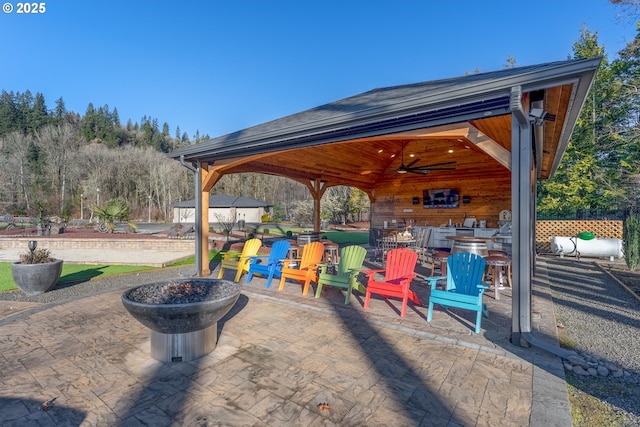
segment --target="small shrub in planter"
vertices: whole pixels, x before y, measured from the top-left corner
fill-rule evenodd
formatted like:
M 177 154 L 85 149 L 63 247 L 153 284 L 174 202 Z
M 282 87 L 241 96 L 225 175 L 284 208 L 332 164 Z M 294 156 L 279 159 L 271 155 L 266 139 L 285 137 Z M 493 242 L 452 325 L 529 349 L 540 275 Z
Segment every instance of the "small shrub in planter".
M 38 295 L 47 292 L 55 286 L 61 274 L 63 260 L 53 258 L 48 249 L 38 248 L 31 252 L 27 252 L 20 255 L 20 262 L 12 263 L 12 274 L 15 282 L 19 289 L 28 295 Z

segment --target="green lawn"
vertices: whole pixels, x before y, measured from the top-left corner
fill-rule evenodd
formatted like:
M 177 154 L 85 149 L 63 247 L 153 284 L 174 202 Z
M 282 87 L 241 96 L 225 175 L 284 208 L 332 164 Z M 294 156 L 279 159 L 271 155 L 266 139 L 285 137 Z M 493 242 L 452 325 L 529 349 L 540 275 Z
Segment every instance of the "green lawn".
M 93 278 L 110 276 L 154 269 L 156 267 L 140 266 L 116 265 L 63 264 L 62 274 L 58 283 L 65 283 L 85 281 Z M 369 232 L 337 231 L 328 231 L 321 234 L 321 237 L 325 237 L 334 242 L 342 245 L 353 244 L 364 244 L 368 243 L 369 237 Z M 11 268 L 11 263 L 4 262 L 0 262 L 0 292 L 17 289 L 12 277 Z M 195 263 L 195 257 L 189 257 L 170 266 L 191 265 Z M 209 255 L 210 260 L 217 260 L 221 259 L 221 252 L 217 250 L 212 250 Z M 270 229 L 270 234 L 280 234 L 285 235 L 288 230 L 295 231 L 288 228 L 278 230 Z
M 148 270 L 154 269 L 154 267 L 144 266 L 116 265 L 99 265 L 77 264 L 63 264 L 61 277 L 58 283 L 66 283 L 84 281 L 89 280 L 93 278 L 110 276 Z M 5 262 L 0 262 L 0 292 L 17 289 L 11 273 L 11 263 Z
M 354 244 L 361 245 L 369 243 L 369 231 L 362 232 L 348 231 L 328 231 L 322 233 L 321 238 L 325 237 L 332 242 L 337 243 L 341 245 Z
M 369 240 L 369 231 L 340 231 L 332 230 L 322 232 L 320 238 L 325 237 L 330 240 L 341 245 L 348 244 L 366 244 Z M 289 231 L 294 235 L 302 231 L 309 231 L 309 228 L 304 228 L 281 225 L 265 227 L 258 227 L 255 234 L 257 238 L 262 238 L 262 237 L 266 227 L 270 236 L 285 236 Z
M 369 241 L 369 231 L 340 231 L 332 230 L 322 232 L 320 236 L 322 240 L 325 236 L 329 240 L 342 245 L 349 244 L 367 244 Z M 302 231 L 309 231 L 309 228 L 289 227 L 283 227 L 280 226 L 276 227 L 271 227 L 267 228 L 269 235 L 273 237 L 279 235 L 284 237 L 289 230 L 294 235 Z M 256 237 L 262 238 L 265 228 L 259 227 L 256 232 Z

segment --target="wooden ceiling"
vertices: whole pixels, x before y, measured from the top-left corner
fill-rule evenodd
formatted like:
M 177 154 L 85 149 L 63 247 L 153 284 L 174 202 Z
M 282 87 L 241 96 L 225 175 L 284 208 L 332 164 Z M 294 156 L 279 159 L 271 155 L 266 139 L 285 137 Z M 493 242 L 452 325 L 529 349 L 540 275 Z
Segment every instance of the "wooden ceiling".
M 219 176 L 232 173 L 253 172 L 284 176 L 307 185 L 311 181 L 319 180 L 325 182 L 326 186 L 343 185 L 355 186 L 369 193 L 379 185 L 401 180 L 431 180 L 451 178 L 462 179 L 487 178 L 494 174 L 502 176 L 506 170 L 511 170 L 511 135 L 512 117 L 508 114 L 456 124 L 368 138 L 356 139 L 217 161 L 209 167 Z M 556 156 L 572 86 L 568 84 L 548 89 L 545 95 L 545 110 L 555 117 L 555 121 L 546 121 L 544 128 L 544 144 L 541 179 L 548 177 Z M 454 161 L 455 171 L 431 171 L 426 174 L 416 173 L 396 173 L 402 162 L 402 148 L 404 144 L 404 163 L 422 166 Z
M 464 124 L 354 140 L 277 152 L 218 162 L 214 165 L 222 174 L 248 172 L 264 173 L 285 176 L 303 183 L 316 179 L 326 181 L 328 186 L 339 185 L 352 185 L 367 191 L 382 183 L 402 179 L 430 179 L 447 174 L 455 173 L 458 178 L 486 177 L 488 170 L 504 170 L 508 167 L 510 144 L 510 131 L 503 131 L 504 126 L 510 128 L 511 116 L 502 116 L 482 120 L 477 123 L 503 139 L 498 142 L 478 133 L 474 127 Z M 404 144 L 404 163 L 422 166 L 454 161 L 455 171 L 431 171 L 425 174 L 411 172 L 404 174 L 396 172 L 402 162 L 402 148 Z M 502 163 L 490 155 L 494 151 L 500 151 Z M 492 151 L 487 152 L 486 144 L 491 145 Z

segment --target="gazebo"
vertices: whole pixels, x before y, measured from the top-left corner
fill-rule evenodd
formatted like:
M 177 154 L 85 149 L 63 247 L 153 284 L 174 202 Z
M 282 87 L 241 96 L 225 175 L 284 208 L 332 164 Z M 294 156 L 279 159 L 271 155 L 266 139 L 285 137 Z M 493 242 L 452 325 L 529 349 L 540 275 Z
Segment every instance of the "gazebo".
M 558 167 L 602 58 L 553 62 L 432 81 L 376 89 L 292 115 L 173 151 L 169 155 L 193 171 L 196 191 L 196 260 L 198 275 L 208 275 L 208 229 L 203 223 L 208 205 L 209 192 L 219 179 L 226 174 L 252 172 L 284 176 L 306 185 L 315 201 L 314 229 L 320 230 L 319 201 L 327 188 L 338 185 L 354 186 L 366 192 L 371 202 L 371 223 L 373 227 L 389 219 L 404 218 L 418 222 L 442 223 L 454 217 L 459 220 L 470 215 L 496 223 L 500 213 L 508 209 L 512 216 L 512 253 L 513 295 L 512 340 L 515 344 L 537 343 L 531 332 L 531 285 L 535 263 L 535 181 L 550 178 Z M 454 189 L 469 203 L 431 207 L 425 203 L 425 195 L 436 189 Z

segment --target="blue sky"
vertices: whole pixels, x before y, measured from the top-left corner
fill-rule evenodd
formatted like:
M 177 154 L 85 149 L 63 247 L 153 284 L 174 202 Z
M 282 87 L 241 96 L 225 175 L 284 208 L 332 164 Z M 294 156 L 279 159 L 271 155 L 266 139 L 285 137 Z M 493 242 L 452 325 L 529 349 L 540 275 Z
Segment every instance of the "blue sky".
M 583 25 L 596 32 L 610 60 L 635 36 L 635 24 L 616 20 L 619 10 L 604 0 L 220 0 L 199 1 L 153 0 L 52 0 L 44 2 L 46 10 L 43 14 L 17 14 L 18 1 L 1 1 L 13 5 L 12 13 L 0 13 L 0 91 L 43 93 L 50 110 L 61 96 L 68 110 L 84 114 L 88 105 L 117 107 L 122 123 L 137 122 L 146 115 L 168 123 L 173 137 L 177 125 L 192 138 L 196 131 L 215 137 L 376 88 L 457 76 L 470 72 L 501 70 L 511 55 L 520 66 L 568 59 Z

